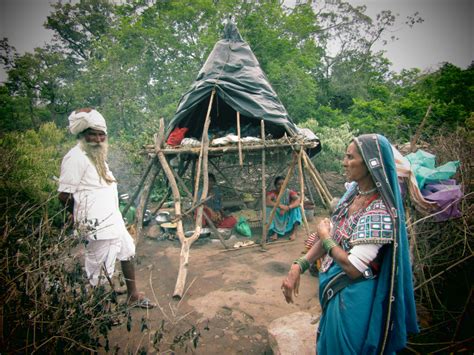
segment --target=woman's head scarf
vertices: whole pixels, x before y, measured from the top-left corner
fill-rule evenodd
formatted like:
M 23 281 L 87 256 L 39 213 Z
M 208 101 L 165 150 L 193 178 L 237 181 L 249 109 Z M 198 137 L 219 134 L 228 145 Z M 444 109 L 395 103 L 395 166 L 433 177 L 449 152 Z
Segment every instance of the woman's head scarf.
M 384 136 L 376 134 L 365 134 L 354 139 L 378 190 L 394 222 L 394 241 L 384 255 L 384 261 L 379 276 L 372 317 L 363 353 L 391 353 L 403 349 L 406 345 L 407 333 L 418 333 L 411 268 L 403 202 L 401 197 L 395 162 L 391 145 Z M 382 334 L 380 327 L 382 323 Z

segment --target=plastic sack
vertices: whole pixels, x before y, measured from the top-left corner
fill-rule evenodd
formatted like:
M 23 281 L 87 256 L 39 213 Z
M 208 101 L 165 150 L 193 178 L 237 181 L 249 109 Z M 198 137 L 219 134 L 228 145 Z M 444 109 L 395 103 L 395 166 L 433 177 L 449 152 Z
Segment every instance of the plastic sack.
M 236 231 L 240 234 L 247 237 L 251 237 L 252 235 L 251 229 L 249 225 L 244 217 L 240 217 L 235 227 Z
M 406 157 L 410 162 L 412 170 L 415 176 L 419 188 L 423 189 L 426 183 L 435 183 L 449 179 L 455 174 L 457 169 L 459 166 L 459 161 L 452 161 L 438 167 L 435 167 L 435 156 L 419 149 L 416 153 L 412 153 L 406 156 Z

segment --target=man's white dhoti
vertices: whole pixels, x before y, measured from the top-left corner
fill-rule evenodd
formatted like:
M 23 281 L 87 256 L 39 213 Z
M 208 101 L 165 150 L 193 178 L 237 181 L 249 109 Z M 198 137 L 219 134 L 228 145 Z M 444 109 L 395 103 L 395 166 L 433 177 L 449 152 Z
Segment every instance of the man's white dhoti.
M 107 281 L 106 275 L 110 278 L 112 278 L 115 268 L 116 259 L 123 261 L 130 260 L 135 254 L 135 246 L 133 240 L 128 233 L 116 239 L 96 240 L 89 239 L 86 247 L 85 262 L 85 270 L 90 284 L 94 286 Z

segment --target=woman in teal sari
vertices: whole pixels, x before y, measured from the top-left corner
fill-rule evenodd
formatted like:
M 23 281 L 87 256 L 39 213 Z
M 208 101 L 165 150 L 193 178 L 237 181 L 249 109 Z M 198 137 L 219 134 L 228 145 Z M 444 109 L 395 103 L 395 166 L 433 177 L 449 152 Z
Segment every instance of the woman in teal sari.
M 298 291 L 300 276 L 316 259 L 323 258 L 319 277 L 319 295 L 323 313 L 319 325 L 317 339 L 317 354 L 391 354 L 406 347 L 407 334 L 418 332 L 404 212 L 391 146 L 387 139 L 381 135 L 371 134 L 355 138 L 348 147 L 343 163 L 347 178 L 351 183 L 330 219 L 326 219 L 317 226 L 318 240 L 304 257 L 295 260 L 286 279 L 281 283 L 286 302 L 291 302 Z
M 297 227 L 302 223 L 302 218 L 299 195 L 294 191 L 286 188 L 283 192 L 270 226 L 268 233 L 270 237 L 269 241 L 274 241 L 278 239 L 278 237 L 282 237 L 289 233 L 289 240 L 294 240 L 296 237 Z M 272 210 L 276 204 L 277 198 L 283 185 L 284 179 L 282 176 L 277 176 L 274 181 L 275 189 L 268 192 L 266 196 L 267 218 L 268 219 Z

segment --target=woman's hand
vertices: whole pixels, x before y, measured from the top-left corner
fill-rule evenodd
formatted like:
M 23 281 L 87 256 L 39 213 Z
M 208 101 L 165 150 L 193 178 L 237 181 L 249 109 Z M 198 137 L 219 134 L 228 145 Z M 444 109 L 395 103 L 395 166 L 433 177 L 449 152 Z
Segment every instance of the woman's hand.
M 290 207 L 286 205 L 280 204 L 279 206 L 280 210 L 281 210 L 286 212 L 290 210 Z
M 327 239 L 331 237 L 331 224 L 332 224 L 329 218 L 325 218 L 319 223 L 316 230 L 318 235 L 321 240 Z
M 300 275 L 301 271 L 299 266 L 293 263 L 287 276 L 283 281 L 281 287 L 284 296 L 287 303 L 293 303 L 293 294 L 296 298 L 298 296 L 300 279 Z

